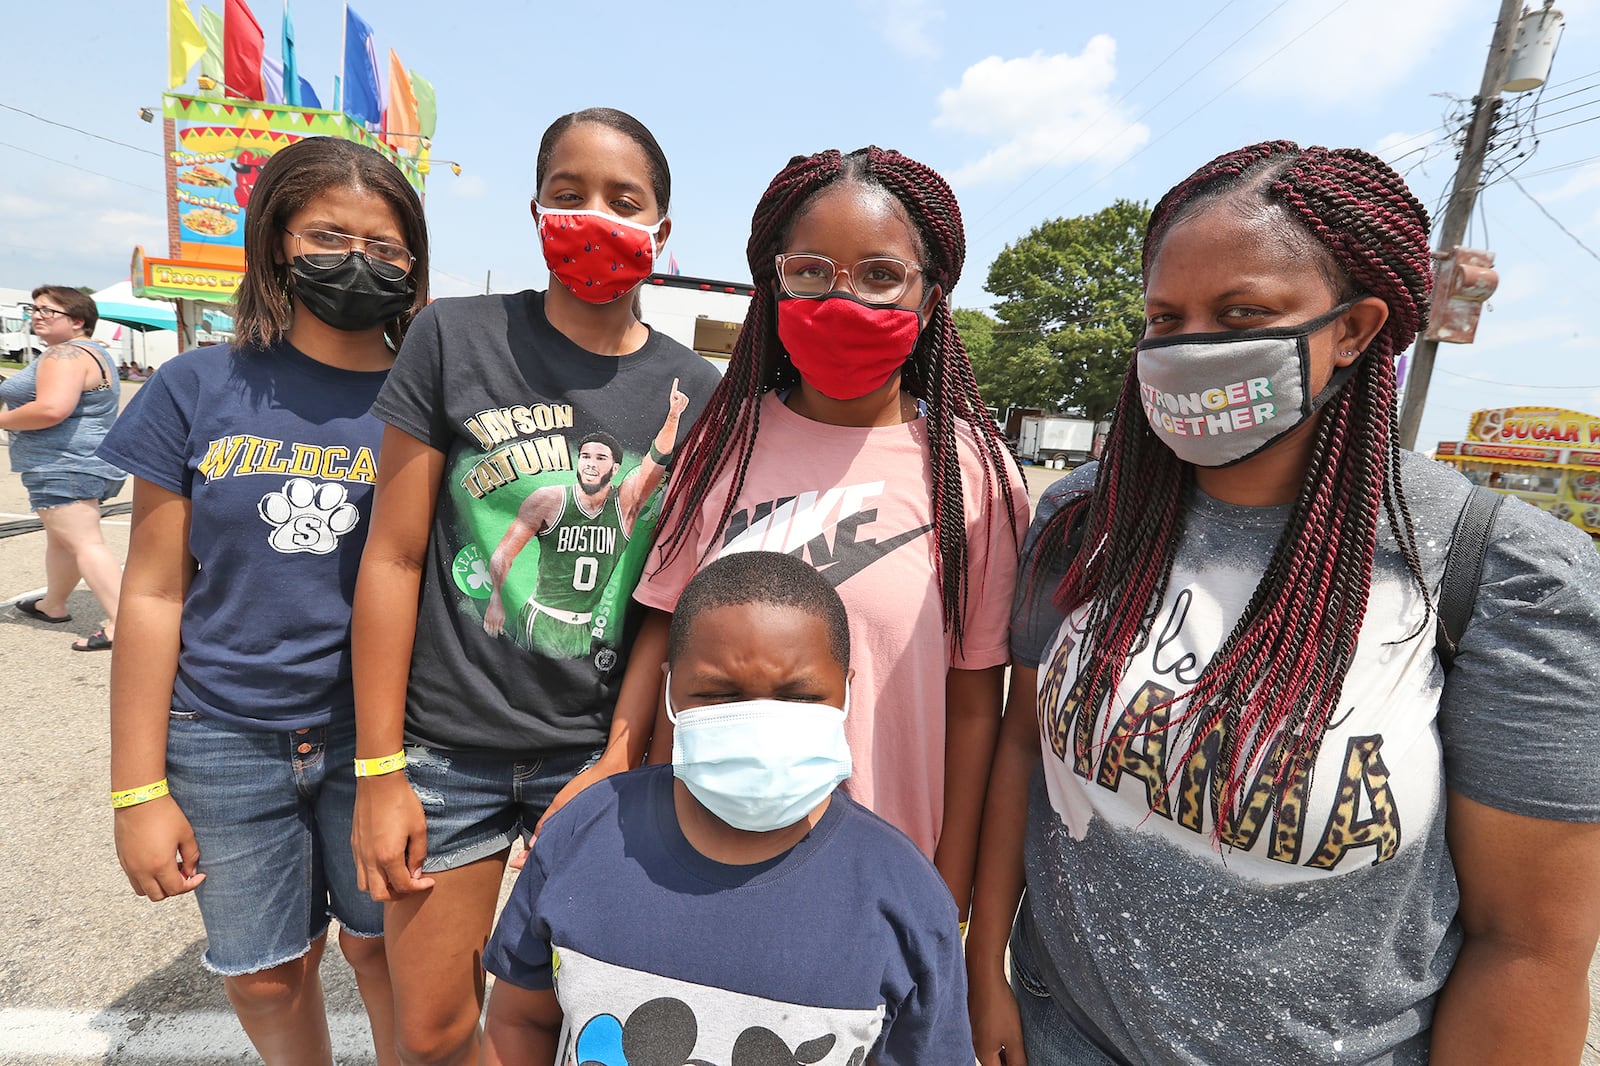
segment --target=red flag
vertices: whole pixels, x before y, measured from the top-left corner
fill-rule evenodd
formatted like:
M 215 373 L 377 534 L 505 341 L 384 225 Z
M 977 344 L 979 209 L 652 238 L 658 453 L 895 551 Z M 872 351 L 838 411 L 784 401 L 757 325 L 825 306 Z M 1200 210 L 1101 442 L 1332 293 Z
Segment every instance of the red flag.
M 225 0 L 224 35 L 224 80 L 227 94 L 259 102 L 265 98 L 261 72 L 264 49 L 264 33 L 244 0 Z

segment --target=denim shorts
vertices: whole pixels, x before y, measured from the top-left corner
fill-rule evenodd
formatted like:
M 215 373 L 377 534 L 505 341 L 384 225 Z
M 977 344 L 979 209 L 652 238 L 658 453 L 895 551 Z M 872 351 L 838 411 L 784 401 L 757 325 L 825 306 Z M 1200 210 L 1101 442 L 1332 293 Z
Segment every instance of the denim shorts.
M 409 744 L 405 773 L 422 806 L 427 820 L 427 853 L 422 869 L 426 874 L 458 868 L 509 848 L 520 837 L 526 840 L 558 792 L 579 772 L 597 762 L 603 749 L 563 749 L 522 761 Z
M 299 958 L 327 931 L 330 916 L 360 938 L 383 934 L 383 906 L 358 889 L 351 840 L 355 787 L 355 731 L 353 718 L 335 725 L 284 732 L 250 730 L 203 716 L 175 703 L 169 722 L 167 772 L 171 794 L 191 824 L 200 852 L 199 871 L 207 876 L 195 891 L 209 942 L 201 962 L 209 970 L 227 976 L 253 973 Z
M 1025 1055 L 1030 1066 L 1121 1066 L 1121 1060 L 1106 1054 L 1074 1022 L 1052 996 L 1033 961 L 1031 939 L 1022 929 L 1023 918 L 1020 914 L 1010 941 L 1011 986 L 1018 1004 Z M 1029 905 L 1026 899 L 1022 905 L 1025 910 Z
M 102 502 L 119 494 L 126 483 L 126 478 L 110 479 L 89 474 L 70 472 L 29 472 L 19 475 L 28 493 L 29 505 L 32 510 L 39 511 L 81 501 Z

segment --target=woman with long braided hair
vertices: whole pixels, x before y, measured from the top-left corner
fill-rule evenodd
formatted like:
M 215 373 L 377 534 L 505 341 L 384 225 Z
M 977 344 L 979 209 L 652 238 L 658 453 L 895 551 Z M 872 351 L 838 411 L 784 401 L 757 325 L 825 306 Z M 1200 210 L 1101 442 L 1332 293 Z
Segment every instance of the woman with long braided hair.
M 1047 491 L 1026 548 L 1012 635 L 1013 683 L 988 795 L 968 961 L 975 1046 L 982 1064 L 1255 1063 L 1576 1062 L 1584 1039 L 1587 968 L 1600 926 L 1600 655 L 1600 559 L 1582 535 L 1513 499 L 1495 514 L 1473 609 L 1447 675 L 1436 620 L 1441 573 L 1471 485 L 1447 469 L 1398 448 L 1395 360 L 1425 323 L 1432 277 L 1426 212 L 1395 172 L 1366 151 L 1299 147 L 1280 140 L 1222 155 L 1169 192 L 1154 209 L 1144 245 L 1146 329 L 1127 374 L 1104 456 Z
M 966 250 L 959 208 L 947 183 L 930 168 L 895 151 L 871 147 L 843 155 L 835 149 L 792 160 L 772 181 L 755 210 L 747 253 L 756 291 L 724 379 L 685 441 L 664 503 L 656 552 L 634 596 L 657 612 L 642 632 L 628 676 L 649 678 L 618 704 L 648 721 L 659 700 L 660 670 L 642 654 L 694 572 L 720 554 L 756 549 L 795 553 L 827 576 L 850 610 L 855 674 L 846 728 L 854 767 L 845 791 L 908 834 L 936 862 L 964 916 L 970 893 L 980 811 L 999 720 L 1009 604 L 1028 507 L 1020 476 L 983 404 L 945 298 L 959 278 Z M 671 723 L 656 719 L 651 758 L 663 762 L 672 754 Z

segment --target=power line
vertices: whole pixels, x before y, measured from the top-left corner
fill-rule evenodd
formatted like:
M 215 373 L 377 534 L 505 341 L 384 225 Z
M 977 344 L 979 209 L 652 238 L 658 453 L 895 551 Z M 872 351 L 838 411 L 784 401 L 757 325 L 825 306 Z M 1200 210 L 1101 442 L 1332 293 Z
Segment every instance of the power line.
M 1572 77 L 1559 82 L 1549 83 L 1548 88 L 1558 88 L 1576 81 L 1580 81 L 1589 78 L 1600 76 L 1600 70 L 1595 70 Z
M 1525 174 L 1524 177 L 1531 178 L 1579 168 L 1595 162 L 1600 162 L 1600 155 L 1597 155 L 1560 164 Z
M 1584 101 L 1559 110 L 1547 113 L 1540 113 L 1537 117 L 1540 119 L 1550 118 L 1585 108 L 1600 105 L 1600 95 L 1595 98 Z
M 138 152 L 162 158 L 162 153 L 154 150 L 109 138 L 65 123 L 59 122 L 8 104 L 0 103 L 0 108 L 30 117 L 38 121 L 72 131 L 88 137 L 126 148 Z
M 1338 4 L 1310 25 L 1280 46 L 1264 59 L 1165 131 L 1148 142 L 1139 150 L 1108 170 L 1097 179 L 1064 202 L 1063 206 L 1072 202 L 1102 183 L 1123 167 L 1145 153 L 1166 137 L 1186 123 L 1274 59 L 1289 47 L 1327 20 L 1348 4 L 1351 0 L 1341 0 Z
M 1542 132 L 1547 134 L 1585 124 L 1589 122 L 1600 120 L 1600 116 L 1596 116 L 1589 118 L 1580 120 L 1550 129 Z
M 1565 93 L 1562 93 L 1549 98 L 1551 102 L 1594 89 L 1600 88 L 1600 80 L 1590 85 L 1583 86 Z
M 1597 253 L 1567 228 L 1552 214 L 1513 176 L 1507 175 L 1510 181 L 1559 229 L 1575 243 L 1593 258 L 1600 262 L 1600 253 Z
M 1290 0 L 1280 0 L 1280 2 L 1233 40 L 1198 67 L 1163 96 L 1149 106 L 1126 125 L 1122 132 L 1126 132 L 1175 94 L 1203 71 L 1209 69 L 1216 61 L 1246 38 L 1287 4 Z M 1080 168 L 1087 164 L 1088 160 L 1083 160 L 1069 168 L 1053 182 L 1040 191 L 1037 195 L 1003 218 L 1000 222 L 1009 221 L 1057 187 Z M 997 223 L 979 236 L 979 240 L 986 238 L 1001 224 Z M 1350 0 L 1342 0 L 1339 6 L 1343 6 Z M 1142 153 L 1143 149 L 1134 155 Z
M 24 148 L 4 142 L 0 142 L 0 146 L 60 165 L 147 192 L 163 195 L 162 191 L 128 181 L 124 179 L 92 170 Z
M 1498 381 L 1470 376 L 1439 368 L 1438 372 L 1456 378 L 1476 383 L 1507 387 L 1544 390 L 1552 390 L 1571 391 L 1600 389 L 1600 385 L 1539 385 L 1520 382 L 1512 382 Z
M 1176 55 L 1228 9 L 1237 0 L 1229 0 L 1163 58 L 1153 65 L 1142 77 L 1108 105 L 1082 132 L 1086 133 L 1096 127 L 1100 122 L 1113 113 L 1114 109 L 1160 70 Z M 970 222 L 974 225 L 981 221 L 1045 170 L 1071 148 L 1074 142 L 1069 141 L 1054 155 L 1042 163 L 997 201 Z M 1188 81 L 1198 74 L 1203 66 L 1190 75 Z

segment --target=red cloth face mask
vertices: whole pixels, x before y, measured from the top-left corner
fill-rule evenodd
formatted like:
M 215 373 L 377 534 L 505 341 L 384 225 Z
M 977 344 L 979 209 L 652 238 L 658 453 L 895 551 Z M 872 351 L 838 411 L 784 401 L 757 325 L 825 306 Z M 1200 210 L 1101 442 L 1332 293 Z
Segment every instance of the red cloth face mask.
M 777 332 L 797 371 L 804 380 L 830 399 L 853 400 L 883 387 L 910 357 L 922 328 L 918 311 L 896 306 L 868 305 L 845 293 L 835 292 L 819 299 L 779 298 L 777 309 Z
M 631 292 L 653 269 L 656 236 L 662 222 L 647 227 L 602 212 L 545 208 L 536 204 L 542 250 L 549 269 L 568 291 L 583 301 L 595 304 L 607 304 Z

